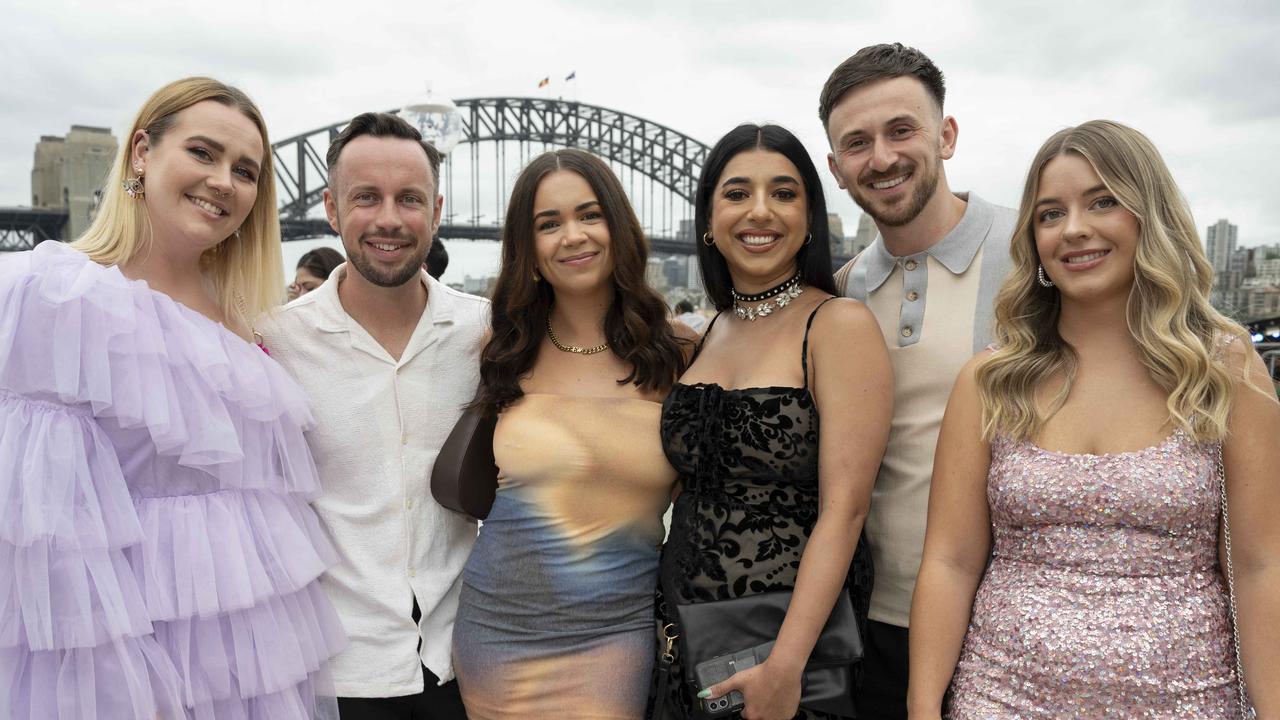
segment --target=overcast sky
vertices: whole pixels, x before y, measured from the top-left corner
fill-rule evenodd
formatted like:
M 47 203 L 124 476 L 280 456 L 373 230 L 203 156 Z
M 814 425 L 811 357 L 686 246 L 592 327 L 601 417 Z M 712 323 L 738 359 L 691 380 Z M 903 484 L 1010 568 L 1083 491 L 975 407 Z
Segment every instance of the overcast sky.
M 833 67 L 865 44 L 898 41 L 921 48 L 945 72 L 948 86 L 947 113 L 956 116 L 960 131 L 957 155 L 946 166 L 951 185 L 1005 205 L 1016 204 L 1027 165 L 1038 146 L 1055 130 L 1100 116 L 1131 124 L 1155 140 L 1188 198 L 1200 230 L 1222 216 L 1237 224 L 1241 244 L 1280 243 L 1280 3 L 1270 0 L 1233 3 L 1177 0 L 1143 3 L 1115 0 L 870 3 L 853 0 L 778 2 L 551 0 L 492 2 L 473 0 L 222 1 L 218 3 L 2 1 L 0 19 L 7 31 L 0 53 L 0 205 L 29 204 L 32 151 L 41 134 L 65 134 L 72 124 L 110 126 L 120 135 L 146 96 L 168 80 L 204 73 L 239 86 L 258 101 L 276 140 L 345 119 L 361 111 L 391 109 L 421 96 L 429 83 L 437 94 L 455 97 L 564 96 L 645 117 L 710 143 L 741 121 L 774 121 L 798 133 L 823 168 L 827 143 L 816 115 L 818 91 Z M 827 200 L 851 235 L 859 210 L 832 181 Z M 535 87 L 544 75 L 554 80 L 546 91 Z

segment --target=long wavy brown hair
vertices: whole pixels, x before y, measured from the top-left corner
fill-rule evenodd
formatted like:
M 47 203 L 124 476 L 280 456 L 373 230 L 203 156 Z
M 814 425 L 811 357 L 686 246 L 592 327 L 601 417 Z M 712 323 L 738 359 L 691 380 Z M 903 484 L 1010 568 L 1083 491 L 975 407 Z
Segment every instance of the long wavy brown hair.
M 1077 369 L 1076 353 L 1057 331 L 1060 302 L 1057 288 L 1040 286 L 1036 280 L 1038 264 L 1033 221 L 1041 174 L 1052 159 L 1072 153 L 1087 160 L 1123 207 L 1137 217 L 1140 227 L 1134 266 L 1134 283 L 1127 302 L 1127 322 L 1149 376 L 1166 392 L 1169 421 L 1201 442 L 1223 439 L 1233 396 L 1233 380 L 1220 352 L 1223 341 L 1244 336 L 1244 329 L 1215 311 L 1208 299 L 1213 276 L 1188 207 L 1156 147 L 1142 133 L 1114 121 L 1096 120 L 1060 131 L 1048 139 L 1037 154 L 1028 173 L 1011 248 L 1013 266 L 995 301 L 997 350 L 975 371 L 983 407 L 983 433 L 988 439 L 1002 433 L 1018 439 L 1034 437 L 1067 400 Z M 1066 381 L 1044 409 L 1037 407 L 1036 388 L 1059 373 Z
M 537 266 L 534 241 L 534 198 L 540 182 L 553 171 L 566 170 L 580 175 L 594 191 L 610 233 L 610 251 L 614 261 L 613 277 L 614 299 L 605 316 L 604 332 L 612 353 L 630 365 L 630 374 L 618 380 L 619 384 L 631 383 L 648 392 L 668 391 L 684 368 L 684 342 L 674 334 L 663 298 L 648 285 L 645 277 L 649 248 L 638 219 L 617 177 L 601 159 L 581 150 L 563 149 L 540 154 L 525 167 L 515 182 L 502 231 L 501 269 L 492 296 L 491 337 L 481 356 L 481 383 L 475 405 L 496 414 L 523 396 L 519 381 L 531 370 L 537 358 L 554 298 L 554 291 L 547 282 L 534 282 Z

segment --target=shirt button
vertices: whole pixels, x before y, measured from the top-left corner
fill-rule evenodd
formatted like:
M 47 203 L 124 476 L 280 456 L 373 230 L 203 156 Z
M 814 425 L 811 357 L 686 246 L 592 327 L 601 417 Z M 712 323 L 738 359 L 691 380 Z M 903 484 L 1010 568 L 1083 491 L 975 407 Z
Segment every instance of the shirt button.
M 919 295 L 917 291 L 912 290 L 907 293 L 906 298 L 909 301 L 913 302 L 919 299 Z
M 913 334 L 913 328 L 909 327 L 903 327 L 901 331 L 901 335 L 905 338 L 910 338 Z
M 414 506 L 414 500 L 411 498 L 406 500 L 406 508 L 411 510 Z
M 905 269 L 909 271 L 914 271 L 918 266 L 917 262 L 913 259 L 905 261 Z
M 409 577 L 414 577 L 416 576 L 416 572 L 415 568 L 411 567 L 408 569 L 408 573 Z
M 403 433 L 401 438 L 403 446 L 408 444 L 408 437 L 407 433 Z

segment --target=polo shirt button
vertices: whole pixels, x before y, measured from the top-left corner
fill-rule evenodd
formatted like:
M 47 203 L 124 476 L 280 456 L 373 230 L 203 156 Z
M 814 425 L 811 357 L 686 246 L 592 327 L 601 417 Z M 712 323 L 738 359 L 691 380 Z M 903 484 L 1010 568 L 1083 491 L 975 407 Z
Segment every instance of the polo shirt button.
M 912 290 L 907 293 L 906 299 L 913 302 L 919 299 L 919 295 L 917 291 Z
M 406 508 L 411 510 L 414 506 L 414 500 L 411 498 L 406 500 Z
M 403 446 L 408 444 L 408 437 L 407 433 L 403 433 L 401 438 Z
M 415 568 L 411 567 L 408 569 L 408 573 L 409 577 L 414 577 L 416 576 L 416 572 Z
M 914 331 L 910 326 L 902 328 L 901 333 L 902 337 L 908 338 L 912 336 Z
M 914 271 L 918 266 L 917 262 L 913 259 L 905 261 L 905 266 L 906 270 L 910 271 Z

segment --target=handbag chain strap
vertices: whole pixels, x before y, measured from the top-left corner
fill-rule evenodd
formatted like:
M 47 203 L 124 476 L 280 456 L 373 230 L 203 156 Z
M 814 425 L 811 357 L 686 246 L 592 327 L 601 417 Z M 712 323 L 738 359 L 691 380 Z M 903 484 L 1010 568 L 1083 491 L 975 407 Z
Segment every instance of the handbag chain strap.
M 1237 696 L 1241 717 L 1248 720 L 1256 716 L 1248 701 L 1242 662 L 1232 556 L 1232 544 L 1229 518 L 1226 476 L 1221 443 L 1219 443 L 1216 454 L 1216 470 L 1220 487 L 1220 496 L 1225 553 L 1229 608 L 1237 683 Z

